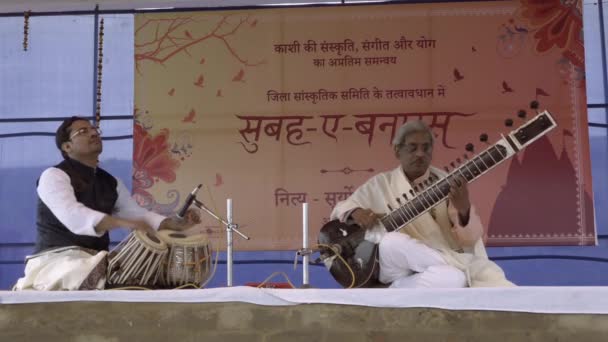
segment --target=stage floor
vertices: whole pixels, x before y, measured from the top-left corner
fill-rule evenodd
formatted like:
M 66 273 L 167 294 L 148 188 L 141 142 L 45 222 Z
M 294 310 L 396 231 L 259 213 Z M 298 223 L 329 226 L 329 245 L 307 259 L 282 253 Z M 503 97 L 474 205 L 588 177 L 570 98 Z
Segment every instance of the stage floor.
M 0 291 L 0 304 L 16 304 L 85 301 L 89 302 L 206 303 L 237 302 L 269 306 L 283 306 L 303 304 L 327 304 L 348 305 L 385 308 L 434 308 L 450 310 L 482 310 L 539 313 L 582 314 L 608 314 L 608 287 L 524 287 L 502 288 L 427 289 L 270 289 L 239 286 L 221 288 L 177 290 L 145 290 L 66 291 L 49 292 L 27 291 L 20 292 Z
M 606 341 L 608 330 L 608 287 L 535 287 L 464 289 L 261 289 L 249 287 L 234 287 L 197 290 L 124 291 L 120 290 L 68 292 L 0 292 L 0 341 L 84 341 L 88 342 L 145 341 L 213 341 L 240 342 L 319 341 L 323 342 L 448 341 L 535 341 Z

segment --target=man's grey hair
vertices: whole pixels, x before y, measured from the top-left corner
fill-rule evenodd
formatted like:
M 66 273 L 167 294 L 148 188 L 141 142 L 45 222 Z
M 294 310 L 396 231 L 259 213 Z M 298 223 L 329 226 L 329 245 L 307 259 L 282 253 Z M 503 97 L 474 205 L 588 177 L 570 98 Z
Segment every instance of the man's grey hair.
M 426 123 L 421 120 L 416 120 L 412 121 L 409 121 L 402 125 L 398 130 L 392 142 L 393 146 L 397 146 L 402 144 L 405 140 L 406 137 L 413 133 L 422 132 L 426 133 L 429 135 L 431 142 L 431 147 L 434 143 L 434 137 L 432 132 L 430 128 Z

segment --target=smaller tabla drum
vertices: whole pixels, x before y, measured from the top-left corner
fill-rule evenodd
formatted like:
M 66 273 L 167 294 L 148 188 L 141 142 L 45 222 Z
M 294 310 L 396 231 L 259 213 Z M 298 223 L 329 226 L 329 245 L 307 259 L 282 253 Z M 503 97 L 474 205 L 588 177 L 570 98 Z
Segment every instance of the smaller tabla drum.
M 210 244 L 206 236 L 201 234 L 189 235 L 175 231 L 165 230 L 159 232 L 159 238 L 163 240 L 169 247 L 168 256 L 166 260 L 166 264 L 163 268 L 161 282 L 163 286 L 172 288 L 188 284 L 195 284 L 200 286 L 207 281 L 211 273 L 211 255 Z
M 166 243 L 157 237 L 150 234 L 139 231 L 135 231 L 131 233 L 108 254 L 107 285 L 134 286 L 139 286 L 154 287 L 158 285 L 162 270 L 168 251 Z

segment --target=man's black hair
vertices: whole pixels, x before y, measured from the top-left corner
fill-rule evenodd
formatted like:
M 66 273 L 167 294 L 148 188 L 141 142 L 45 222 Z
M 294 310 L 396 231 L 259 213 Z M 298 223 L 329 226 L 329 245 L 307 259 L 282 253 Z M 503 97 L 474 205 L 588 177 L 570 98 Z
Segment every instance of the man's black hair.
M 87 119 L 80 117 L 76 116 L 72 116 L 62 122 L 62 123 L 56 131 L 55 140 L 57 148 L 61 151 L 61 153 L 64 159 L 68 158 L 67 154 L 63 151 L 61 147 L 63 143 L 70 140 L 71 129 L 71 125 L 76 121 L 88 121 Z

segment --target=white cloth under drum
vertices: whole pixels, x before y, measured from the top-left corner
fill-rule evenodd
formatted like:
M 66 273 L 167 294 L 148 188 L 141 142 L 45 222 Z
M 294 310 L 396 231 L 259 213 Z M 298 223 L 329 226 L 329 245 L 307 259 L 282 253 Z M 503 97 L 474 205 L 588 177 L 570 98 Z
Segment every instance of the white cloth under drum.
M 74 246 L 70 246 L 51 250 L 27 257 L 27 262 L 24 276 L 18 280 L 12 290 L 39 290 L 43 291 L 52 290 L 86 290 L 103 289 L 105 285 L 107 261 L 107 251 L 93 252 Z

